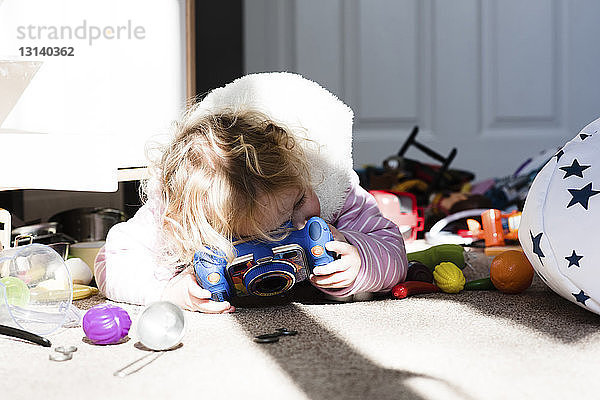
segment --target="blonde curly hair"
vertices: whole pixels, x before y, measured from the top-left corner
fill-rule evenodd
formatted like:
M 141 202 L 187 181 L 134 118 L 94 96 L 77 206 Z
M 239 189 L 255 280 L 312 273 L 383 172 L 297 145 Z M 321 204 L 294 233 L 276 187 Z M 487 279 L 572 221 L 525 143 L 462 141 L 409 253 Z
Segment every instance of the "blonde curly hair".
M 305 190 L 311 187 L 308 164 L 302 148 L 296 141 L 305 139 L 293 137 L 283 125 L 275 123 L 259 112 L 240 112 L 228 111 L 211 114 L 195 112 L 193 106 L 175 126 L 175 132 L 169 143 L 158 147 L 154 161 L 150 155 L 150 170 L 154 196 L 149 193 L 148 184 L 143 187 L 146 198 L 155 197 L 160 203 L 162 231 L 160 235 L 163 248 L 159 250 L 167 265 L 180 265 L 190 263 L 196 251 L 224 252 L 230 262 L 235 256 L 233 241 L 243 225 L 254 236 L 273 240 L 272 235 L 260 229 L 258 196 L 275 194 L 280 190 L 292 187 Z

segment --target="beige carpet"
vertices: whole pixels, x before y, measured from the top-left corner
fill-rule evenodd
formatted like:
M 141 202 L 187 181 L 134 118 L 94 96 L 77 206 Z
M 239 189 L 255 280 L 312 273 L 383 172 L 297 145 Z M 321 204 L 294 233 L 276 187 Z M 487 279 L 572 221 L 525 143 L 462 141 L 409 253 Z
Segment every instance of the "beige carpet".
M 298 301 L 261 307 L 245 307 L 230 315 L 207 315 L 187 312 L 187 332 L 180 348 L 167 352 L 138 372 L 125 378 L 114 377 L 113 372 L 149 352 L 137 343 L 134 326 L 129 339 L 117 345 L 97 346 L 86 340 L 81 328 L 65 329 L 49 337 L 54 346 L 75 345 L 78 349 L 72 360 L 60 363 L 47 359 L 53 350 L 0 336 L 0 375 L 4 381 L 0 399 L 165 399 L 170 398 L 223 399 L 236 398 L 259 399 L 510 399 L 599 398 L 600 383 L 597 378 L 600 355 L 600 318 L 555 295 L 536 278 L 531 288 L 519 295 L 506 295 L 499 292 L 464 292 L 454 295 L 439 293 L 396 300 L 386 297 L 359 302 L 337 303 Z M 260 344 L 253 342 L 252 337 L 281 327 L 298 330 L 298 336 L 282 337 L 278 343 Z M 489 259 L 480 258 L 473 268 L 465 268 L 467 280 L 485 275 Z M 98 296 L 76 302 L 77 307 L 86 309 L 105 300 Z M 135 324 L 140 307 L 122 305 L 130 314 Z

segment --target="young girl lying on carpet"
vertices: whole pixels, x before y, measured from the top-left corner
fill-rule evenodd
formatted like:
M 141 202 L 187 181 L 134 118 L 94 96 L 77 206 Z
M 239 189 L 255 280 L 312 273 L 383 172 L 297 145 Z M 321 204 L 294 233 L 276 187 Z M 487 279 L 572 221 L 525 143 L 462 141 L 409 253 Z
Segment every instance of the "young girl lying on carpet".
M 321 216 L 330 226 L 335 239 L 325 247 L 341 257 L 326 265 L 315 268 L 310 282 L 321 291 L 334 296 L 348 296 L 356 293 L 388 291 L 406 276 L 407 262 L 403 239 L 397 227 L 381 215 L 373 197 L 358 185 L 358 179 L 352 168 L 351 144 L 353 112 L 332 94 L 313 82 L 290 73 L 265 73 L 246 76 L 212 92 L 190 109 L 176 127 L 176 131 L 168 144 L 162 147 L 158 158 L 151 167 L 151 177 L 146 184 L 146 202 L 133 218 L 112 228 L 96 260 L 95 275 L 99 288 L 111 300 L 142 304 L 158 300 L 169 300 L 188 310 L 212 313 L 232 312 L 231 303 L 210 301 L 211 293 L 197 285 L 190 263 L 196 250 L 221 251 L 230 262 L 235 256 L 232 240 L 237 237 L 269 237 L 269 233 L 289 221 L 299 230 L 311 216 Z

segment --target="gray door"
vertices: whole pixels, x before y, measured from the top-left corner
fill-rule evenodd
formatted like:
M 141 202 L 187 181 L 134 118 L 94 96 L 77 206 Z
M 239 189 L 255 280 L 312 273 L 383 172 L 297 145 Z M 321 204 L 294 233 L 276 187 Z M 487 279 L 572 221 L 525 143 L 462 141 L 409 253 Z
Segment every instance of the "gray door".
M 509 175 L 525 160 L 543 150 L 559 146 L 574 136 L 584 125 L 600 116 L 600 22 L 600 1 L 537 0 L 345 0 L 246 0 L 245 5 L 245 63 L 247 72 L 282 70 L 297 72 L 322 84 L 351 106 L 355 112 L 354 154 L 355 165 L 376 164 L 399 149 L 414 124 L 422 128 L 418 139 L 445 156 L 455 146 L 459 153 L 451 167 L 475 171 L 478 180 Z M 413 149 L 406 155 L 425 161 L 434 161 Z

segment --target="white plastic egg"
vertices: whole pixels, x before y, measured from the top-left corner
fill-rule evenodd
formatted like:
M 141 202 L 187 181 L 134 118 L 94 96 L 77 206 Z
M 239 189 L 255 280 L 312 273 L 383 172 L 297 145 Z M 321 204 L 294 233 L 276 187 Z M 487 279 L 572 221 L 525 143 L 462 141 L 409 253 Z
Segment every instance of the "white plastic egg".
M 73 283 L 88 285 L 91 281 L 93 277 L 92 271 L 88 265 L 82 259 L 78 258 L 70 258 L 65 261 L 65 263 L 70 272 Z

